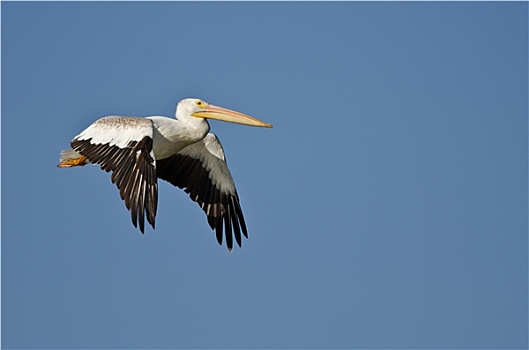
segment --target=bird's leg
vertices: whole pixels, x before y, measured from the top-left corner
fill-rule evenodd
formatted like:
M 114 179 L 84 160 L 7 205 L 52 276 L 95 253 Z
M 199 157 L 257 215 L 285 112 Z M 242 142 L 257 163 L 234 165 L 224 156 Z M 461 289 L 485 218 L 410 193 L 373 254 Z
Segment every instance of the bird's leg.
M 64 168 L 76 166 L 84 166 L 88 161 L 86 157 L 81 155 L 80 157 L 73 159 L 67 159 L 62 161 L 57 167 Z

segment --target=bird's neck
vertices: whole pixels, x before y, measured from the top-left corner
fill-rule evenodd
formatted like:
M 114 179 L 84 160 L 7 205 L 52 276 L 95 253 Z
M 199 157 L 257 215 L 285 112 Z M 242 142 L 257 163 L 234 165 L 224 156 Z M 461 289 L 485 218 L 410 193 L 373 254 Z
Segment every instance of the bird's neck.
M 176 114 L 177 123 L 180 125 L 178 129 L 182 130 L 185 135 L 190 138 L 190 142 L 194 143 L 202 139 L 206 136 L 210 129 L 209 124 L 206 119 L 200 118 L 195 117 L 184 111 L 177 109 Z M 184 135 L 180 135 L 180 137 L 184 137 Z
M 179 127 L 177 131 L 179 140 L 184 141 L 191 143 L 197 142 L 201 140 L 209 133 L 210 127 L 207 121 L 204 119 L 193 118 L 197 119 L 198 123 L 190 123 L 182 122 L 181 120 L 177 120 L 177 123 L 179 123 Z
M 182 149 L 191 144 L 202 140 L 207 134 L 209 130 L 209 125 L 204 119 L 203 123 L 191 124 L 174 119 L 165 117 L 152 116 L 147 118 L 152 120 L 154 128 L 153 133 L 153 147 L 156 159 L 162 159 L 172 155 L 178 152 Z

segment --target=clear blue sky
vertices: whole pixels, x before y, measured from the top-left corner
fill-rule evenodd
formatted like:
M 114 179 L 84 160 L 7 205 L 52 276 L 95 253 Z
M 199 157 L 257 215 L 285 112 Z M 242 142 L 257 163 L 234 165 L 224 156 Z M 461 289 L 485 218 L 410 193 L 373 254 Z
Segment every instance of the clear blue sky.
M 528 3 L 8 3 L 2 1 L 2 345 L 6 348 L 487 348 L 527 348 L 527 252 L 527 105 Z M 275 125 L 267 130 L 212 121 L 212 129 L 222 140 L 249 228 L 250 239 L 232 253 L 218 245 L 200 208 L 179 190 L 161 182 L 157 228 L 138 233 L 109 175 L 95 166 L 72 169 L 57 169 L 59 154 L 79 132 L 99 117 L 112 114 L 173 116 L 177 101 L 186 97 L 195 97 L 250 114 Z

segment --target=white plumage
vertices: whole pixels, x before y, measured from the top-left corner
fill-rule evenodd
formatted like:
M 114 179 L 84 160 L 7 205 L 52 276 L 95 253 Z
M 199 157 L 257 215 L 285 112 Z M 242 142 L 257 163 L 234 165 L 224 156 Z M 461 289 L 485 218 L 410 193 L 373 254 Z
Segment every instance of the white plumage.
M 118 187 L 121 197 L 130 211 L 133 224 L 144 233 L 145 217 L 154 229 L 157 204 L 157 177 L 185 190 L 193 201 L 197 202 L 206 214 L 209 225 L 215 230 L 217 239 L 220 245 L 225 235 L 227 248 L 232 251 L 234 236 L 238 246 L 242 244 L 241 233 L 248 238 L 247 230 L 233 179 L 227 165 L 222 145 L 214 134 L 209 133 L 210 127 L 206 119 L 214 119 L 258 127 L 272 127 L 272 125 L 235 111 L 215 106 L 198 99 L 183 99 L 177 106 L 176 119 L 158 116 L 144 118 L 115 116 L 110 116 L 99 119 L 74 138 L 71 143 L 73 150 L 62 150 L 59 167 L 68 167 L 84 165 L 88 163 L 99 164 L 103 170 L 112 173 L 111 179 Z

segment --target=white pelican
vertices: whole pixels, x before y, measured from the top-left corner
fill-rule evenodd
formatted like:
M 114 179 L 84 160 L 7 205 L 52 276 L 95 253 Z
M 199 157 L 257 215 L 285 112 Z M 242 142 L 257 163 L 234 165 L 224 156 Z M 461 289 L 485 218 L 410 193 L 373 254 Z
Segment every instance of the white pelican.
M 180 188 L 185 190 L 193 201 L 197 202 L 206 214 L 209 225 L 215 230 L 217 241 L 222 245 L 224 228 L 227 248 L 231 251 L 233 246 L 233 235 L 240 248 L 241 244 L 241 232 L 248 239 L 247 230 L 234 182 L 226 163 L 224 152 L 221 144 L 215 135 L 209 132 L 210 126 L 206 119 L 213 119 L 252 126 L 272 128 L 272 125 L 241 113 L 213 105 L 199 99 L 188 98 L 179 102 L 176 109 L 176 119 L 159 116 L 152 116 L 145 118 L 117 116 L 108 116 L 97 120 L 73 139 L 71 143 L 72 150 L 62 150 L 59 167 L 83 166 L 88 163 L 99 164 L 104 171 L 112 172 L 111 181 L 117 185 L 121 197 L 130 211 L 133 225 L 143 233 L 146 218 L 154 230 L 157 207 L 157 178 L 163 179 Z

